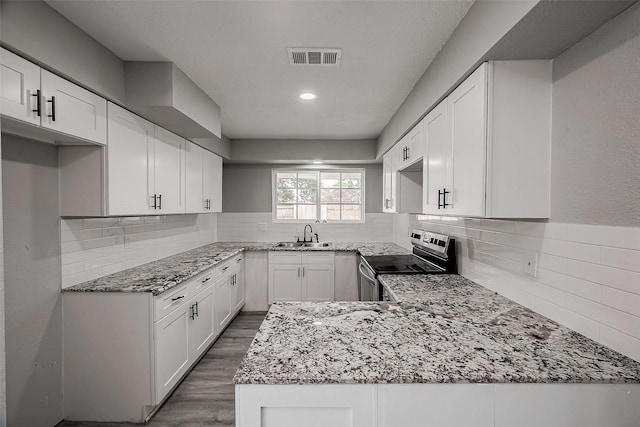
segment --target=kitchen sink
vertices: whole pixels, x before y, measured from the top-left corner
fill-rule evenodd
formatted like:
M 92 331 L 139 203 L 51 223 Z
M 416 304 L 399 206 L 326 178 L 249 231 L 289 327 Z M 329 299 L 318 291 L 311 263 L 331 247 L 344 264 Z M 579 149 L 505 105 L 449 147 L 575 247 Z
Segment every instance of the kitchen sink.
M 303 247 L 320 248 L 324 248 L 329 247 L 332 245 L 329 243 L 319 243 L 307 242 L 303 244 Z
M 326 248 L 331 247 L 331 243 L 304 242 L 279 242 L 275 247 L 286 248 L 308 247 L 311 248 Z
M 289 248 L 299 247 L 303 246 L 303 243 L 301 242 L 279 242 L 276 246 L 276 247 L 280 247 Z

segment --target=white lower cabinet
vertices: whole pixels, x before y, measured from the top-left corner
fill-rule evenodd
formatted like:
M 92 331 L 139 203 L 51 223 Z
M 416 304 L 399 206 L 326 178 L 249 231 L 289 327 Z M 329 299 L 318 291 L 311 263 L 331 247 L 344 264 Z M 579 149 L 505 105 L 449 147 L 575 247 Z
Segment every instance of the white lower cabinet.
M 189 320 L 186 303 L 161 320 L 155 323 L 154 327 L 155 347 L 155 388 L 156 394 L 155 403 L 159 403 L 178 382 L 183 375 L 188 371 L 190 359 L 189 354 Z
M 213 272 L 204 278 L 203 289 L 193 298 L 187 304 L 187 314 L 189 318 L 189 356 L 191 360 L 197 360 L 214 340 L 218 330 L 214 315 L 214 283 L 212 279 Z
M 328 385 L 236 385 L 236 427 L 253 427 L 257 426 L 268 427 L 369 427 L 376 426 L 376 385 Z
M 268 299 L 270 304 L 276 301 L 333 301 L 335 293 L 334 285 L 335 279 L 334 252 L 330 251 L 305 252 L 301 251 L 270 251 L 269 256 L 269 284 Z
M 243 258 L 241 254 L 224 263 L 208 270 L 160 295 L 154 297 L 149 293 L 101 292 L 63 292 L 64 324 L 64 371 L 65 419 L 82 421 L 143 422 L 170 393 L 242 308 L 244 301 Z

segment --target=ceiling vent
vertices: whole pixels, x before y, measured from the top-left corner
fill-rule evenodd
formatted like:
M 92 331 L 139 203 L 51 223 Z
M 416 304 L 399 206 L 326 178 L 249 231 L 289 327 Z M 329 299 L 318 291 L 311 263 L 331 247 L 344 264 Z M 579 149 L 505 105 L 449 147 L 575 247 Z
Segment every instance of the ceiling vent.
M 290 65 L 321 66 L 339 66 L 341 59 L 341 49 L 335 48 L 287 48 Z

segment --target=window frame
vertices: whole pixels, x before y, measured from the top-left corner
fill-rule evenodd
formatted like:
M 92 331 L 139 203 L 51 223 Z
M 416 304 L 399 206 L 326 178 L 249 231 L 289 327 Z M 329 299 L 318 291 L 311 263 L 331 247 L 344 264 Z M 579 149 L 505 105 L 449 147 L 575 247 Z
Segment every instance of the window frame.
M 331 166 L 322 168 L 314 167 L 306 167 L 272 168 L 272 184 L 271 188 L 272 208 L 272 223 L 288 223 L 292 224 L 299 223 L 303 224 L 308 223 L 347 224 L 361 224 L 365 223 L 365 211 L 366 205 L 365 200 L 366 172 L 365 168 L 344 168 Z M 337 173 L 359 173 L 361 177 L 361 200 L 359 205 L 361 208 L 361 220 L 320 220 L 321 208 L 321 180 L 320 176 L 322 172 Z M 316 215 L 318 219 L 314 220 L 308 219 L 281 219 L 277 218 L 277 181 L 276 179 L 277 173 L 306 173 L 312 172 L 317 173 L 317 184 Z M 330 204 L 349 205 L 357 206 L 359 204 L 347 203 L 341 203 L 332 203 Z M 297 203 L 291 206 L 297 206 Z

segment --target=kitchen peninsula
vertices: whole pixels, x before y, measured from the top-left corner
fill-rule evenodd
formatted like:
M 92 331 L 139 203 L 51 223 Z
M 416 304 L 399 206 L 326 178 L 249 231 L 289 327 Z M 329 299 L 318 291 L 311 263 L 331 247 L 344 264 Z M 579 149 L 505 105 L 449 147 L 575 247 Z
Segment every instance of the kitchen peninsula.
M 273 305 L 235 377 L 237 426 L 322 426 L 565 426 L 635 426 L 640 418 L 640 364 L 458 275 L 385 275 L 380 280 L 396 303 L 339 302 L 329 303 L 277 303 Z

